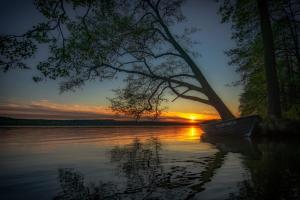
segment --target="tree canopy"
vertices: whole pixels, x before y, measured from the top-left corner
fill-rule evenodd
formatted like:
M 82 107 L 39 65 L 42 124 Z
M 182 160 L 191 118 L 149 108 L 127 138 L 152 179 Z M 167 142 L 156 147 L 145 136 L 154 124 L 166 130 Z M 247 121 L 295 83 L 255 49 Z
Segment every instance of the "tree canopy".
M 87 80 L 96 80 L 113 79 L 120 73 L 128 74 L 125 80 L 126 86 L 122 89 L 116 90 L 116 97 L 110 98 L 112 110 L 139 118 L 143 116 L 158 117 L 163 109 L 162 103 L 167 101 L 166 94 L 169 93 L 173 94 L 175 99 L 182 98 L 207 104 L 214 107 L 223 119 L 228 119 L 234 117 L 230 111 L 212 88 L 190 55 L 194 53 L 189 50 L 192 43 L 188 35 L 193 33 L 195 29 L 186 29 L 182 35 L 174 35 L 170 29 L 171 26 L 185 19 L 181 11 L 183 0 L 62 0 L 35 0 L 36 8 L 42 13 L 46 20 L 38 24 L 22 35 L 1 35 L 1 53 L 0 66 L 3 71 L 18 67 L 26 68 L 23 58 L 30 58 L 38 49 L 40 43 L 48 45 L 50 53 L 48 59 L 39 63 L 37 67 L 41 74 L 34 77 L 35 82 L 45 79 L 58 79 L 63 80 L 59 90 L 63 91 L 75 89 L 83 85 Z
M 236 66 L 236 70 L 241 74 L 241 80 L 235 84 L 244 84 L 244 89 L 241 95 L 240 102 L 240 110 L 242 115 L 247 115 L 255 113 L 265 117 L 268 115 L 267 110 L 267 84 L 264 65 L 264 46 L 259 19 L 257 2 L 254 0 L 242 0 L 236 1 L 226 0 L 221 3 L 220 12 L 224 22 L 231 22 L 233 30 L 232 38 L 236 41 L 237 47 L 229 50 L 227 54 L 231 59 L 230 64 Z M 282 107 L 283 117 L 291 119 L 299 119 L 300 104 L 300 83 L 299 46 L 300 14 L 300 2 L 293 0 L 276 0 L 274 1 L 267 1 L 267 5 L 269 12 L 271 25 L 273 36 L 274 49 L 276 60 L 276 66 L 279 83 L 281 107 Z

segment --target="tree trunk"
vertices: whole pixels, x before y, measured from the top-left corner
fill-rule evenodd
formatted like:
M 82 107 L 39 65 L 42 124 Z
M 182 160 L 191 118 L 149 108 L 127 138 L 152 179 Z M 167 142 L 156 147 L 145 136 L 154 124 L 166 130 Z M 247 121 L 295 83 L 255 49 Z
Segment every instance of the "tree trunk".
M 194 73 L 196 78 L 202 86 L 203 90 L 205 91 L 204 93 L 208 98 L 208 99 L 211 103 L 211 104 L 216 110 L 220 116 L 222 120 L 234 119 L 235 117 L 231 112 L 229 109 L 221 99 L 216 93 L 210 85 L 202 73 L 191 58 L 187 55 L 185 51 L 181 52 L 181 54 L 186 61 L 191 67 L 193 72 Z
M 235 118 L 235 117 L 228 108 L 225 104 L 215 92 L 210 85 L 196 64 L 193 60 L 187 53 L 178 43 L 173 36 L 168 28 L 164 23 L 158 12 L 159 11 L 155 11 L 157 12 L 158 19 L 168 37 L 169 37 L 169 41 L 180 54 L 182 57 L 190 67 L 196 78 L 201 85 L 204 91 L 212 105 L 216 110 L 219 114 L 223 121 L 224 120 L 231 119 Z
M 269 13 L 267 5 L 267 0 L 257 0 L 257 2 L 259 13 L 261 28 L 262 35 L 264 47 L 264 52 L 265 72 L 267 83 L 267 91 L 268 113 L 269 117 L 274 118 L 281 118 L 280 94 L 276 67 L 276 63 L 274 50 L 273 37 L 270 20 L 269 17 Z
M 211 103 L 212 101 L 212 105 L 216 110 L 219 114 L 222 120 L 232 119 L 236 118 L 235 117 L 224 103 L 219 97 L 217 94 L 216 94 L 211 97 L 210 98 Z

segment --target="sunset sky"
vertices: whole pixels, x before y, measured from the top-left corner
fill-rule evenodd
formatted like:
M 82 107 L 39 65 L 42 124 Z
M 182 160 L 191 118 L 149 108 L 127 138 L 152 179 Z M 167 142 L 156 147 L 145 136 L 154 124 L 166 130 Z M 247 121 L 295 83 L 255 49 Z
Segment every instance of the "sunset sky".
M 101 82 L 89 82 L 83 87 L 73 92 L 67 92 L 60 94 L 58 89 L 59 81 L 48 81 L 40 83 L 34 83 L 31 77 L 37 73 L 35 66 L 37 62 L 48 57 L 46 49 L 41 49 L 35 57 L 27 61 L 32 70 L 15 70 L 4 74 L 0 72 L 0 116 L 7 116 L 19 118 L 71 119 L 94 119 L 113 118 L 124 119 L 124 117 L 117 117 L 108 109 L 109 103 L 107 97 L 113 97 L 112 89 L 116 89 L 122 87 L 122 80 L 113 80 Z M 214 0 L 190 0 L 183 6 L 183 12 L 187 19 L 184 25 L 180 24 L 176 25 L 171 29 L 173 33 L 180 32 L 186 26 L 188 27 L 193 26 L 201 29 L 201 31 L 194 35 L 192 39 L 201 42 L 193 49 L 202 55 L 195 59 L 198 64 L 212 86 L 236 116 L 238 114 L 238 100 L 241 88 L 237 87 L 230 87 L 225 85 L 238 80 L 238 76 L 234 71 L 234 67 L 228 65 L 228 59 L 224 53 L 224 51 L 234 46 L 234 42 L 230 39 L 231 35 L 230 24 L 220 24 L 220 17 L 217 13 L 218 5 Z M 36 10 L 31 0 L 2 0 L 0 3 L 0 30 L 1 34 L 19 34 L 24 32 L 33 25 L 41 20 L 42 16 Z M 195 120 L 209 119 L 219 117 L 214 109 L 206 105 L 186 100 L 179 99 L 167 104 L 168 110 L 162 116 L 163 119 L 170 120 L 178 120 L 182 119 Z

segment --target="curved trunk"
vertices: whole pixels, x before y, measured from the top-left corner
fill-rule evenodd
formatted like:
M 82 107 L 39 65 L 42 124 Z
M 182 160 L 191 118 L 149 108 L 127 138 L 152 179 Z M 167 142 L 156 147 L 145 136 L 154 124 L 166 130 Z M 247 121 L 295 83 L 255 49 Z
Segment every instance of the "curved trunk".
M 216 109 L 222 119 L 223 120 L 235 118 L 235 117 L 224 103 L 220 98 L 215 92 L 210 85 L 203 74 L 198 67 L 194 61 L 175 39 L 166 25 L 163 21 L 158 11 L 154 9 L 157 15 L 159 22 L 164 30 L 167 36 L 169 41 L 178 52 L 185 61 L 190 67 L 195 76 L 195 77 L 201 85 L 203 90 L 205 91 L 204 94 L 207 95 L 211 105 Z
M 195 77 L 201 85 L 204 92 L 203 93 L 207 96 L 210 103 L 216 110 L 220 116 L 222 120 L 232 119 L 235 118 L 235 117 L 228 108 L 225 104 L 212 88 L 203 74 L 195 63 L 190 57 L 175 40 L 171 41 L 173 42 L 174 46 L 182 56 L 184 60 L 188 63 L 192 70 L 195 76 Z
M 217 95 L 218 94 L 214 94 L 216 95 L 210 98 L 211 104 L 216 110 L 219 114 L 222 120 L 234 119 L 235 117 L 224 103 Z

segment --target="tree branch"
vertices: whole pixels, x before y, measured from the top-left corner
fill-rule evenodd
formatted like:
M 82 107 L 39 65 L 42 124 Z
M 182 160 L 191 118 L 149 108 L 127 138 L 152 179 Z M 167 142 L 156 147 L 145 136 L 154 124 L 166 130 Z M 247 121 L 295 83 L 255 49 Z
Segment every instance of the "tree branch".
M 177 95 L 177 98 L 180 98 L 178 97 L 194 101 L 199 102 L 206 104 L 211 105 L 211 102 L 208 100 L 193 96 L 188 95 L 184 95 L 184 93 L 182 93 L 182 94 L 177 91 L 176 90 L 172 85 L 170 81 L 169 83 L 168 81 L 169 87 L 172 91 L 174 93 Z
M 180 94 L 181 95 L 183 95 L 189 91 L 189 89 L 186 89 L 185 91 Z M 181 96 L 177 95 L 177 97 L 176 97 L 171 101 L 173 102 L 179 98 Z
M 115 67 L 109 64 L 103 63 L 102 66 L 105 66 L 120 72 L 123 72 L 131 74 L 136 74 L 151 78 L 161 80 L 163 80 L 167 82 L 170 82 L 178 84 L 182 86 L 184 86 L 192 90 L 194 90 L 205 94 L 205 91 L 201 88 L 192 84 L 185 82 L 173 79 L 169 77 L 166 77 L 153 74 L 147 74 L 147 73 L 134 70 L 123 69 L 118 67 Z M 129 64 L 130 62 L 126 63 Z M 136 62 L 138 62 L 137 60 Z
M 159 58 L 165 56 L 173 56 L 182 57 L 180 56 L 182 55 L 171 52 L 168 52 L 155 55 L 154 53 L 141 50 L 135 50 L 129 51 L 131 50 L 125 50 L 125 52 L 118 55 L 123 56 L 127 54 L 140 53 L 142 53 L 148 55 L 154 58 Z

